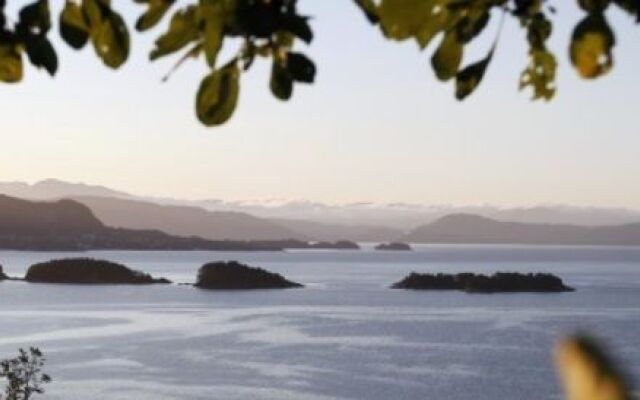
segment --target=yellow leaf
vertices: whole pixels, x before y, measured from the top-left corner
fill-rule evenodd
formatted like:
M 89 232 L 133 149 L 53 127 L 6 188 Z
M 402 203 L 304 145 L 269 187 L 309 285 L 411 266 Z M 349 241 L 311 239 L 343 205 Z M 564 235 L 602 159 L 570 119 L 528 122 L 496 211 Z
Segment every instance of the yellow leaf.
M 612 68 L 613 64 L 612 48 L 615 44 L 615 37 L 603 14 L 599 13 L 595 13 L 587 16 L 577 25 L 573 33 L 570 49 L 570 57 L 572 62 L 582 77 L 591 79 L 596 78 L 606 73 Z
M 571 337 L 560 342 L 556 347 L 555 356 L 560 375 L 568 400 L 627 400 L 631 398 L 625 381 L 601 347 L 592 339 L 584 337 Z
M 609 71 L 612 65 L 612 59 L 606 44 L 605 38 L 601 35 L 597 33 L 587 33 L 579 40 L 575 41 L 572 45 L 571 51 L 573 56 L 574 63 L 581 76 L 585 78 L 594 78 Z

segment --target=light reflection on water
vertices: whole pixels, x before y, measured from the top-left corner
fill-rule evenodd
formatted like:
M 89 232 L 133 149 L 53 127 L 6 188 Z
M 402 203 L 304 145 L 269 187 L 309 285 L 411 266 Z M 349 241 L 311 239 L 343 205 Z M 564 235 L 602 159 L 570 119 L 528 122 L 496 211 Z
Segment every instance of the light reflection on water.
M 306 251 L 277 253 L 153 252 L 96 252 L 88 255 L 122 262 L 131 267 L 181 282 L 193 282 L 198 267 L 206 261 L 236 259 L 285 274 L 288 278 L 306 284 L 308 288 L 279 291 L 211 292 L 184 286 L 102 286 L 36 285 L 17 282 L 0 282 L 0 355 L 11 355 L 18 346 L 39 345 L 48 356 L 47 369 L 55 377 L 44 398 L 50 399 L 256 399 L 458 399 L 559 398 L 549 351 L 554 340 L 562 333 L 584 328 L 607 339 L 635 374 L 640 377 L 640 248 L 594 248 L 502 246 L 428 246 L 409 253 L 362 251 Z M 557 273 L 578 292 L 555 294 L 475 294 L 389 290 L 387 286 L 411 271 L 544 271 Z M 22 275 L 29 264 L 70 254 L 0 252 L 0 261 L 10 275 Z

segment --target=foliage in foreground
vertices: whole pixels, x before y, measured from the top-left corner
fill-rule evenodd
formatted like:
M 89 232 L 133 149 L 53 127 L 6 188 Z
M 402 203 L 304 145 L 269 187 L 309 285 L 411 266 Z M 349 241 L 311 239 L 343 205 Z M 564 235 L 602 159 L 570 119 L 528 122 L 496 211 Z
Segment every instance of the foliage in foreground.
M 316 73 L 315 63 L 302 53 L 293 50 L 295 40 L 310 44 L 314 36 L 307 16 L 298 14 L 297 0 L 190 0 L 178 8 L 175 0 L 132 0 L 145 8 L 134 26 L 140 32 L 149 30 L 171 13 L 168 29 L 157 38 L 149 57 L 151 61 L 180 52 L 176 67 L 187 59 L 203 58 L 210 70 L 201 83 L 196 95 L 196 113 L 200 121 L 207 126 L 224 124 L 232 115 L 238 102 L 242 72 L 248 70 L 257 58 L 267 58 L 271 63 L 270 90 L 280 100 L 290 100 L 296 83 L 313 83 Z M 556 91 L 556 56 L 545 46 L 552 32 L 551 16 L 556 12 L 550 0 L 354 0 L 372 24 L 378 25 L 386 38 L 401 41 L 412 39 L 424 50 L 437 37 L 439 42 L 431 57 L 431 65 L 438 80 L 455 82 L 455 96 L 463 100 L 478 87 L 494 55 L 504 19 L 508 17 L 518 20 L 526 35 L 529 51 L 525 68 L 520 77 L 520 89 L 532 88 L 534 99 L 551 99 Z M 0 0 L 0 82 L 19 82 L 23 77 L 23 58 L 54 76 L 58 68 L 58 58 L 48 36 L 52 26 L 49 0 L 37 0 L 21 9 L 14 25 L 4 11 L 7 0 Z M 89 43 L 106 66 L 116 69 L 126 62 L 130 49 L 130 33 L 122 17 L 112 6 L 111 0 L 65 0 L 65 5 L 59 17 L 59 32 L 65 42 L 74 49 L 81 49 Z M 606 11 L 614 6 L 640 21 L 640 0 L 575 0 L 585 15 L 574 28 L 569 47 L 569 58 L 581 77 L 589 79 L 596 78 L 611 70 L 614 60 L 615 35 L 606 18 Z M 464 51 L 490 24 L 499 15 L 498 34 L 484 59 L 462 66 Z M 222 61 L 217 58 L 225 42 L 238 47 L 232 59 Z
M 565 392 L 567 400 L 632 400 L 631 387 L 627 379 L 615 363 L 606 352 L 603 346 L 593 339 L 587 336 L 578 335 L 563 340 L 556 346 L 555 353 L 557 367 Z M 41 351 L 32 347 L 27 351 L 20 349 L 17 357 L 0 362 L 0 378 L 6 378 L 5 400 L 29 400 L 33 394 L 40 394 L 44 392 L 42 385 L 51 381 L 51 377 L 41 372 L 45 360 Z
M 574 336 L 561 341 L 556 347 L 555 356 L 560 377 L 565 390 L 567 400 L 631 400 L 633 397 L 628 379 L 599 342 L 587 336 Z
M 29 400 L 34 395 L 44 393 L 43 385 L 49 383 L 51 380 L 50 376 L 41 371 L 45 361 L 43 354 L 38 348 L 32 347 L 29 350 L 19 349 L 19 353 L 16 357 L 0 361 L 0 378 L 6 379 L 5 398 L 0 393 L 0 399 L 9 400 Z

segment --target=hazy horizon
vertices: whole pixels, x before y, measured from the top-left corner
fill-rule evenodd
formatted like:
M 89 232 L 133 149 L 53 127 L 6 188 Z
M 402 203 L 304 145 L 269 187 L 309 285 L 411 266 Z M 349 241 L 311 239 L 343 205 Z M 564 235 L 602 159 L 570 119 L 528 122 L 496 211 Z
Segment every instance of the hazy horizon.
M 559 4 L 550 46 L 559 58 L 559 93 L 551 103 L 531 102 L 529 93 L 516 91 L 519 75 L 527 61 L 520 28 L 512 20 L 507 23 L 495 58 L 479 91 L 461 104 L 454 99 L 452 85 L 438 83 L 429 70 L 429 53 L 419 53 L 413 43 L 401 44 L 384 40 L 376 29 L 370 26 L 351 2 L 301 2 L 300 10 L 316 17 L 311 21 L 317 37 L 307 51 L 319 64 L 317 84 L 297 87 L 293 100 L 286 104 L 272 98 L 268 90 L 268 63 L 261 61 L 242 81 L 243 88 L 237 114 L 225 127 L 208 129 L 199 125 L 193 113 L 193 96 L 204 71 L 203 63 L 187 63 L 165 84 L 160 82 L 175 60 L 148 63 L 147 53 L 158 30 L 133 37 L 132 57 L 120 71 L 112 72 L 103 67 L 88 48 L 78 54 L 63 46 L 55 33 L 62 63 L 55 79 L 28 67 L 24 83 L 5 87 L 0 96 L 4 101 L 5 154 L 0 161 L 0 181 L 36 181 L 52 177 L 62 180 L 102 185 L 133 193 L 189 199 L 305 199 L 334 204 L 361 202 L 425 204 L 528 206 L 538 204 L 568 204 L 578 206 L 640 208 L 639 163 L 640 138 L 636 131 L 637 68 L 640 63 L 633 44 L 640 36 L 631 19 L 618 12 L 610 12 L 618 38 L 615 49 L 616 65 L 612 73 L 592 83 L 579 79 L 569 65 L 567 50 L 569 34 L 579 17 L 574 5 Z M 129 3 L 119 4 L 130 27 L 141 9 Z M 487 51 L 482 44 L 465 56 L 465 65 Z
M 463 204 L 445 203 L 430 203 L 382 201 L 378 202 L 363 199 L 359 201 L 343 202 L 333 202 L 323 201 L 312 198 L 288 198 L 278 197 L 234 198 L 206 197 L 188 197 L 174 196 L 164 193 L 144 193 L 126 190 L 118 187 L 99 184 L 92 182 L 68 181 L 61 179 L 49 177 L 31 181 L 7 180 L 0 180 L 0 185 L 15 184 L 22 185 L 24 184 L 31 188 L 35 188 L 39 185 L 47 183 L 59 183 L 65 185 L 76 185 L 103 188 L 131 196 L 135 199 L 162 200 L 171 200 L 191 202 L 221 202 L 221 204 L 234 204 L 252 206 L 274 207 L 306 203 L 330 207 L 369 206 L 382 206 L 404 208 L 431 208 L 438 209 L 451 208 L 455 209 L 474 208 L 494 208 L 498 210 L 523 210 L 539 208 L 572 208 L 586 210 L 590 209 L 640 211 L 640 207 L 625 207 L 589 205 L 580 205 L 568 203 L 540 203 L 518 204 L 496 204 L 484 202 Z M 0 194 L 7 194 L 2 192 L 0 187 Z

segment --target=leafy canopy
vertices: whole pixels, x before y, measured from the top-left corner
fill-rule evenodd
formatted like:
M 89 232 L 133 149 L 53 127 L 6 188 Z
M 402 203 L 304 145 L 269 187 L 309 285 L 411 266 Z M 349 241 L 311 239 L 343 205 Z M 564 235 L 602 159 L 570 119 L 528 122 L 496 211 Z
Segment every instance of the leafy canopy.
M 175 0 L 131 0 L 145 8 L 135 24 L 136 31 L 143 32 L 152 28 L 165 18 L 169 19 L 168 29 L 157 38 L 148 58 L 153 60 L 180 53 L 176 67 L 189 59 L 203 59 L 211 70 L 203 79 L 196 95 L 196 115 L 204 125 L 213 126 L 225 123 L 232 115 L 238 103 L 241 74 L 252 66 L 256 58 L 265 58 L 271 62 L 270 90 L 277 99 L 290 100 L 296 83 L 312 84 L 316 74 L 315 63 L 302 53 L 293 51 L 295 41 L 312 43 L 313 35 L 308 16 L 298 14 L 297 0 L 193 0 L 181 7 L 175 6 Z M 550 100 L 556 92 L 556 56 L 545 46 L 552 32 L 551 16 L 556 12 L 548 0 L 353 0 L 371 23 L 377 25 L 386 38 L 399 41 L 413 40 L 424 50 L 433 40 L 438 42 L 430 63 L 438 80 L 455 81 L 455 98 L 463 100 L 477 89 L 493 57 L 505 18 L 516 18 L 525 32 L 529 50 L 526 65 L 520 77 L 520 89 L 530 88 L 534 99 Z M 0 0 L 0 81 L 11 83 L 18 82 L 23 78 L 25 57 L 34 67 L 45 69 L 52 77 L 58 69 L 58 58 L 49 38 L 52 24 L 48 0 L 37 0 L 21 9 L 16 23 L 11 24 L 5 13 L 5 0 Z M 73 49 L 81 49 L 90 43 L 96 54 L 106 66 L 117 69 L 127 61 L 130 49 L 130 33 L 122 17 L 112 6 L 111 0 L 65 0 L 64 8 L 59 16 L 59 32 L 64 41 Z M 570 39 L 569 58 L 579 75 L 587 79 L 594 79 L 608 73 L 613 65 L 614 32 L 607 21 L 606 12 L 610 7 L 618 7 L 640 22 L 640 0 L 576 0 L 585 15 L 577 24 Z M 495 19 L 496 14 L 500 16 L 498 35 L 485 57 L 468 65 L 462 65 L 464 52 Z M 218 55 L 226 42 L 232 45 L 240 43 L 232 59 L 220 62 Z

